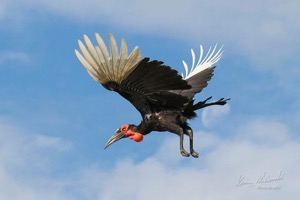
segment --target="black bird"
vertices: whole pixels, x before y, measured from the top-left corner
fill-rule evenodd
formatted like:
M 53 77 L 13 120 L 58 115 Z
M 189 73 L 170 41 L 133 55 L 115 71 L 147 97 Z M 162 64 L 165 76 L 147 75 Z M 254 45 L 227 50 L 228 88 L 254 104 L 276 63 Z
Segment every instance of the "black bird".
M 153 131 L 166 131 L 174 133 L 180 136 L 180 153 L 187 157 L 191 154 L 192 156 L 197 158 L 198 154 L 193 147 L 193 132 L 186 121 L 196 116 L 195 110 L 214 105 L 225 105 L 229 99 L 222 98 L 215 102 L 207 103 L 211 96 L 204 101 L 195 103 L 193 97 L 207 86 L 207 82 L 212 78 L 215 67 L 214 65 L 221 57 L 223 52 L 222 47 L 216 52 L 217 44 L 211 51 L 211 47 L 205 57 L 203 55 L 203 49 L 200 44 L 200 56 L 199 61 L 195 64 L 195 53 L 191 49 L 192 57 L 192 66 L 189 72 L 188 67 L 184 60 L 185 75 L 179 76 L 177 71 L 163 64 L 163 62 L 142 57 L 139 49 L 137 45 L 129 55 L 127 45 L 124 39 L 122 39 L 119 53 L 116 41 L 112 34 L 109 34 L 109 42 L 110 50 L 109 52 L 101 36 L 96 33 L 95 35 L 98 46 L 94 46 L 88 37 L 84 35 L 85 46 L 79 39 L 78 42 L 82 54 L 75 50 L 75 54 L 91 76 L 108 90 L 115 91 L 130 102 L 141 113 L 142 119 L 140 125 L 126 124 L 120 127 L 113 135 L 106 144 L 105 149 L 115 142 L 123 138 L 128 138 L 139 142 L 143 140 L 143 136 L 148 134 Z M 185 150 L 183 146 L 183 142 L 184 134 L 188 135 L 190 140 L 190 153 Z

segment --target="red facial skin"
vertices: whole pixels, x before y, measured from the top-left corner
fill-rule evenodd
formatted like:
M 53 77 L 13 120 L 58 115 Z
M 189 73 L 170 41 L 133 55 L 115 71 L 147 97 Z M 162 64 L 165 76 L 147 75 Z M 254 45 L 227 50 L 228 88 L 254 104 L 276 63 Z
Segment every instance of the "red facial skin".
M 137 132 L 134 132 L 130 130 L 128 130 L 129 126 L 128 124 L 124 125 L 120 128 L 121 131 L 125 133 L 126 137 L 128 137 L 128 138 L 137 142 L 141 142 L 143 139 L 143 135 Z

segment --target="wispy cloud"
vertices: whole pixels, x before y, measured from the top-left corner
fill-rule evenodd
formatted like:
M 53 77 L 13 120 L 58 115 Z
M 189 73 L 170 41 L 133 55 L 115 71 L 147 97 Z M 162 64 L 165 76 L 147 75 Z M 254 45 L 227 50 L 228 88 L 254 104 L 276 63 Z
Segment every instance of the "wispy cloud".
M 299 0 L 290 0 L 283 2 L 275 2 L 271 0 L 263 1 L 242 1 L 232 0 L 224 2 L 220 0 L 214 1 L 182 1 L 174 3 L 170 0 L 162 1 L 122 1 L 118 0 L 108 1 L 101 0 L 73 1 L 68 0 L 62 1 L 55 0 L 51 1 L 43 1 L 31 0 L 17 4 L 5 0 L 1 7 L 11 12 L 2 12 L 2 22 L 7 19 L 13 20 L 16 27 L 22 26 L 42 15 L 49 14 L 67 19 L 72 22 L 99 26 L 104 25 L 113 29 L 145 35 L 153 35 L 190 43 L 193 48 L 201 43 L 207 46 L 217 43 L 225 44 L 225 51 L 224 58 L 230 61 L 224 64 L 228 68 L 235 62 L 233 70 L 254 70 L 259 73 L 263 72 L 264 79 L 268 82 L 265 87 L 272 87 L 272 89 L 286 91 L 292 94 L 296 87 L 300 73 L 298 66 L 300 62 L 298 54 L 300 27 L 299 23 L 295 23 L 300 16 L 298 10 Z M 19 60 L 25 59 L 20 54 Z M 94 32 L 101 31 L 99 27 Z
M 299 159 L 299 140 L 291 140 L 286 137 L 278 143 L 277 138 L 273 139 L 265 136 L 264 132 L 270 124 L 278 123 L 270 121 L 265 125 L 266 121 L 260 121 L 258 126 L 265 127 L 254 135 L 261 135 L 258 137 L 267 139 L 272 145 L 264 145 L 264 143 L 257 143 L 255 139 L 250 139 L 247 137 L 239 136 L 215 144 L 215 148 L 203 155 L 197 160 L 192 161 L 178 157 L 176 159 L 172 156 L 174 149 L 178 149 L 178 140 L 167 140 L 162 146 L 162 151 L 155 155 L 139 163 L 129 160 L 121 160 L 116 167 L 108 171 L 104 181 L 99 181 L 99 190 L 98 194 L 100 199 L 121 199 L 125 198 L 136 199 L 183 199 L 187 198 L 196 200 L 200 197 L 204 199 L 253 199 L 253 197 L 268 199 L 273 199 L 292 198 L 298 193 L 296 187 L 299 177 L 296 169 L 300 166 Z M 284 180 L 278 183 L 281 191 L 262 191 L 255 187 L 236 187 L 240 176 L 245 176 L 256 181 L 260 177 L 267 173 L 271 177 L 277 177 L 281 170 L 285 173 Z M 242 129 L 254 129 L 257 125 L 250 124 L 242 125 Z M 281 128 L 273 132 L 276 134 L 288 135 Z M 200 139 L 207 136 L 201 133 Z M 238 135 L 243 135 L 243 132 L 239 132 Z M 285 125 L 279 123 L 279 125 L 284 127 Z M 183 163 L 190 163 L 182 166 Z
M 71 178 L 59 178 L 55 176 L 25 176 L 18 173 L 25 172 L 31 174 L 36 173 L 36 168 L 32 168 L 32 163 L 50 161 L 56 165 L 60 165 L 59 161 L 51 158 L 47 152 L 43 151 L 44 155 L 37 153 L 46 146 L 53 148 L 66 142 L 56 138 L 41 138 L 32 140 L 21 131 L 10 126 L 1 124 L 0 185 L 1 185 L 0 194 L 1 199 L 18 199 L 23 198 L 36 199 L 40 198 L 57 200 L 69 197 L 73 199 L 164 199 L 202 199 L 251 199 L 255 198 L 274 199 L 292 198 L 298 194 L 297 188 L 299 177 L 298 170 L 300 166 L 299 160 L 300 144 L 299 140 L 290 138 L 290 133 L 286 125 L 274 120 L 258 119 L 239 126 L 234 137 L 223 140 L 217 136 L 212 137 L 207 133 L 203 132 L 197 133 L 196 144 L 200 144 L 203 149 L 210 147 L 199 159 L 184 158 L 179 155 L 178 148 L 178 138 L 169 139 L 164 142 L 158 152 L 142 161 L 137 162 L 132 159 L 121 159 L 110 169 L 105 168 L 97 161 L 91 166 L 86 166 L 79 171 Z M 278 188 L 274 191 L 260 190 L 256 187 L 236 187 L 241 175 L 255 181 L 267 172 L 269 178 L 276 178 L 280 172 L 284 173 L 284 179 L 277 183 Z M 10 162 L 22 159 L 23 165 L 18 162 Z M 274 127 L 269 133 L 265 133 L 270 127 Z M 276 137 L 271 137 L 271 131 Z M 18 136 L 18 140 L 12 139 Z
M 44 148 L 48 148 L 53 149 L 59 151 L 63 151 L 70 150 L 72 146 L 71 143 L 65 141 L 61 138 L 57 137 L 53 137 L 42 135 L 37 135 L 34 139 L 34 141 L 38 147 Z
M 23 52 L 9 51 L 3 51 L 1 52 L 0 53 L 0 64 L 7 62 L 13 61 L 14 62 L 20 62 L 24 63 L 25 61 L 25 63 L 30 61 L 29 55 L 28 54 Z
M 221 118 L 230 113 L 230 108 L 229 104 L 227 104 L 223 106 L 213 106 L 204 108 L 201 115 L 202 123 L 203 121 L 204 126 L 209 127 L 215 125 L 213 124 L 218 124 L 219 121 L 220 123 Z
M 64 185 L 63 181 L 59 182 L 51 177 L 54 170 L 53 167 L 57 164 L 52 154 L 59 153 L 67 150 L 59 145 L 70 147 L 70 143 L 60 138 L 29 133 L 18 126 L 10 120 L 0 116 L 0 199 L 50 199 L 65 199 L 59 190 L 62 185 Z
M 209 1 L 184 1 L 175 3 L 169 0 L 163 2 L 159 1 L 105 1 L 90 0 L 84 1 L 42 1 L 31 0 L 22 4 L 38 9 L 41 8 L 76 21 L 87 23 L 96 23 L 105 24 L 117 27 L 123 27 L 133 32 L 137 32 L 151 34 L 180 38 L 194 42 L 201 42 L 206 41 L 227 43 L 226 49 L 236 54 L 243 55 L 252 62 L 254 68 L 271 70 L 276 69 L 285 69 L 287 61 L 292 65 L 290 57 L 297 51 L 299 44 L 298 36 L 300 31 L 300 26 L 296 22 L 300 15 L 297 9 L 299 5 L 299 1 L 295 0 L 274 3 L 272 0 L 264 1 L 242 1 L 232 0 L 224 2 L 219 0 L 213 2 Z M 24 7 L 20 6 L 13 9 L 19 9 Z M 214 14 L 210 13 L 214 9 Z

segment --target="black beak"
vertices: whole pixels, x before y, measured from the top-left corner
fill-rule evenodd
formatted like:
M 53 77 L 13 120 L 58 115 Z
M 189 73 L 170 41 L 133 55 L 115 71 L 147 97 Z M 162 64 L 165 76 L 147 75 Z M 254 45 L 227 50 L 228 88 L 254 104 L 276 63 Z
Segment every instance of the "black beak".
M 124 138 L 125 134 L 125 133 L 120 131 L 120 129 L 117 129 L 117 130 L 113 135 L 108 141 L 104 148 L 105 149 L 112 144 L 117 141 L 123 138 Z

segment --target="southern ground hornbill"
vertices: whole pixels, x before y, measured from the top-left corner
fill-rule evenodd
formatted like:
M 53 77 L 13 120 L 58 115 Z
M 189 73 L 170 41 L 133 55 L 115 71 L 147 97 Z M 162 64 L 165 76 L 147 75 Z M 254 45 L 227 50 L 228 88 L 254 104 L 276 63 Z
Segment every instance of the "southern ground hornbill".
M 128 138 L 138 142 L 143 141 L 143 136 L 148 134 L 153 131 L 166 131 L 174 133 L 180 136 L 180 151 L 183 156 L 189 156 L 198 157 L 198 153 L 193 149 L 193 132 L 186 121 L 196 116 L 195 110 L 214 105 L 225 105 L 228 99 L 222 98 L 215 102 L 207 103 L 211 96 L 204 101 L 195 103 L 193 97 L 207 86 L 207 82 L 212 78 L 215 67 L 214 65 L 221 57 L 222 53 L 222 48 L 216 50 L 216 45 L 212 50 L 211 47 L 205 57 L 203 54 L 203 49 L 200 44 L 200 57 L 197 63 L 195 61 L 195 53 L 191 49 L 192 57 L 192 64 L 190 72 L 187 65 L 183 60 L 185 71 L 185 75 L 180 76 L 176 71 L 165 65 L 160 61 L 143 58 L 138 47 L 135 47 L 129 56 L 126 41 L 122 39 L 119 53 L 116 41 L 111 33 L 109 36 L 109 52 L 100 34 L 95 34 L 98 45 L 94 46 L 88 37 L 84 35 L 85 46 L 79 39 L 79 46 L 82 53 L 75 50 L 76 55 L 82 64 L 93 78 L 107 89 L 118 92 L 123 97 L 133 104 L 133 106 L 141 113 L 142 119 L 140 125 L 126 124 L 120 127 L 109 140 L 106 145 L 105 149 L 115 142 L 123 138 Z M 183 148 L 183 142 L 184 134 L 188 135 L 190 140 L 190 154 Z

